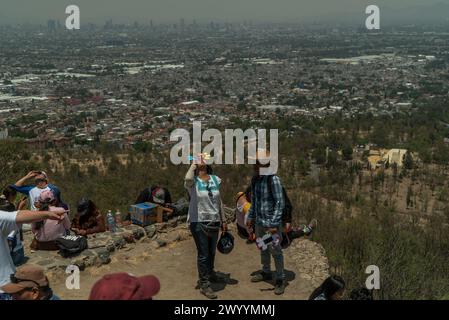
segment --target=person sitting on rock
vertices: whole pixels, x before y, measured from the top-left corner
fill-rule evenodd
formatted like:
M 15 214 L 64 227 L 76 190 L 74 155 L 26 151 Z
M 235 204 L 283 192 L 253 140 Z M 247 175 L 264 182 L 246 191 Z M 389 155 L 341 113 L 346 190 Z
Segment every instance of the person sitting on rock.
M 165 213 L 163 218 L 168 219 L 180 214 L 175 206 L 173 206 L 171 195 L 168 189 L 157 185 L 152 186 L 143 190 L 142 190 L 135 202 L 135 204 L 148 203 L 152 203 L 158 206 L 162 207 Z M 126 225 L 131 223 L 131 215 L 132 214 L 128 213 L 125 218 L 122 222 L 122 225 Z
M 314 290 L 308 300 L 341 300 L 344 294 L 345 290 L 345 281 L 341 277 L 336 275 L 332 275 L 327 278 L 322 284 L 321 286 Z
M 19 180 L 14 184 L 9 186 L 18 192 L 26 195 L 29 199 L 30 209 L 36 211 L 37 209 L 36 204 L 40 195 L 44 191 L 52 191 L 60 206 L 67 210 L 68 210 L 68 206 L 62 201 L 61 197 L 61 193 L 59 188 L 49 182 L 49 178 L 46 172 L 42 171 L 31 171 L 25 176 Z M 26 181 L 34 178 L 34 185 L 25 185 Z
M 67 213 L 65 213 L 61 222 L 52 220 L 45 220 L 41 222 L 32 223 L 32 230 L 34 237 L 30 247 L 34 250 L 58 250 L 59 248 L 56 243 L 55 240 L 67 234 L 71 224 Z M 41 193 L 35 206 L 41 211 L 63 212 L 67 211 L 62 207 L 58 207 L 58 201 L 54 194 L 51 190 L 46 190 Z
M 10 279 L 11 283 L 5 285 L 0 288 L 4 293 L 11 295 L 13 300 L 61 300 L 58 296 L 53 293 L 48 280 L 44 273 L 44 269 L 41 267 L 33 265 L 24 265 L 16 270 L 15 274 L 11 275 Z
M 87 198 L 84 198 L 79 201 L 77 208 L 77 213 L 75 217 L 72 221 L 72 231 L 77 235 L 85 236 L 98 233 L 105 232 L 106 228 L 105 219 L 97 208 L 93 201 Z
M 172 203 L 171 195 L 168 189 L 155 185 L 154 185 L 149 188 L 144 189 L 139 195 L 135 202 L 135 204 L 141 204 L 139 203 L 149 202 L 157 204 L 162 206 L 166 206 Z
M 238 234 L 243 238 L 247 239 L 247 242 L 250 243 L 254 242 L 256 237 L 252 229 L 247 227 L 246 223 L 248 214 L 251 204 L 249 200 L 249 196 L 247 192 L 238 192 L 236 196 L 236 218 Z

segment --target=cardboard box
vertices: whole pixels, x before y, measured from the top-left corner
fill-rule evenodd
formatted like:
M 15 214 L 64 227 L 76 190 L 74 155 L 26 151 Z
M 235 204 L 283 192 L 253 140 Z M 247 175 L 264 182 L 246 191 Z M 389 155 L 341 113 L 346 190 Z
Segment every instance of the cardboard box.
M 158 222 L 158 216 L 161 214 L 158 214 L 158 206 L 154 204 L 150 203 L 139 203 L 141 204 L 131 205 L 129 210 L 131 218 L 132 223 L 136 224 L 143 227 L 153 224 Z

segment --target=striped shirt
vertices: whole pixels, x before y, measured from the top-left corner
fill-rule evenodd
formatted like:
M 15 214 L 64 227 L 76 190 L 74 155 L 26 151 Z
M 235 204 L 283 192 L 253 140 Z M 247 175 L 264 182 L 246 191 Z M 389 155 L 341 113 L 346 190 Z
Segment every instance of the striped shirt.
M 255 224 L 269 228 L 280 227 L 282 222 L 282 215 L 285 205 L 284 197 L 281 182 L 278 176 L 275 175 L 271 176 L 263 175 L 253 177 L 251 195 L 251 206 L 248 215 L 248 219 L 255 220 Z M 268 184 L 271 179 L 271 192 Z

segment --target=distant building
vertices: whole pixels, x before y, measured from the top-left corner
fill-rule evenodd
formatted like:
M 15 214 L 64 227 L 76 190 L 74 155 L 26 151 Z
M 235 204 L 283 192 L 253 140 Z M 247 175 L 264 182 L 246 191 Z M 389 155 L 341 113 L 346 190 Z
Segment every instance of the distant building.
M 380 168 L 384 168 L 385 162 L 385 161 L 381 156 L 377 155 L 372 155 L 367 158 L 368 163 L 368 169 L 373 170 L 379 169 Z
M 48 139 L 44 138 L 34 138 L 32 139 L 28 139 L 27 138 L 26 143 L 29 148 L 36 149 L 44 149 L 46 148 L 48 143 Z
M 56 29 L 57 24 L 55 20 L 48 20 L 47 23 L 47 27 L 48 31 L 55 31 Z
M 407 153 L 407 150 L 405 149 L 392 149 L 388 151 L 383 157 L 384 160 L 389 163 L 389 165 L 395 164 L 399 167 L 402 167 L 405 154 Z

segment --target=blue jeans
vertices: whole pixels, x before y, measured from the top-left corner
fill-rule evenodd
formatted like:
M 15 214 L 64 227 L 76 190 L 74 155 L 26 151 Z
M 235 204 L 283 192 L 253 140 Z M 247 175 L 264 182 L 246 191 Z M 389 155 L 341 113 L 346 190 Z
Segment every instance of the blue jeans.
M 11 252 L 11 255 L 13 262 L 15 266 L 19 266 L 23 263 L 25 258 L 24 249 L 22 248 L 15 252 Z
M 210 286 L 210 277 L 214 270 L 214 263 L 217 243 L 219 235 L 220 223 L 216 223 L 212 225 L 212 228 L 208 228 L 205 223 L 195 222 L 191 222 L 190 225 L 190 229 L 196 245 L 197 249 L 197 265 L 199 277 L 199 283 L 202 288 Z
M 271 273 L 271 256 L 273 256 L 276 272 L 276 280 L 285 280 L 284 261 L 282 249 L 280 245 L 276 246 L 269 245 L 267 250 L 261 251 L 261 263 L 263 267 L 262 270 L 265 273 Z M 260 225 L 255 226 L 256 237 L 263 237 L 266 233 L 268 229 Z
M 4 293 L 0 293 L 0 301 L 8 300 L 12 300 L 12 296 L 8 294 Z

